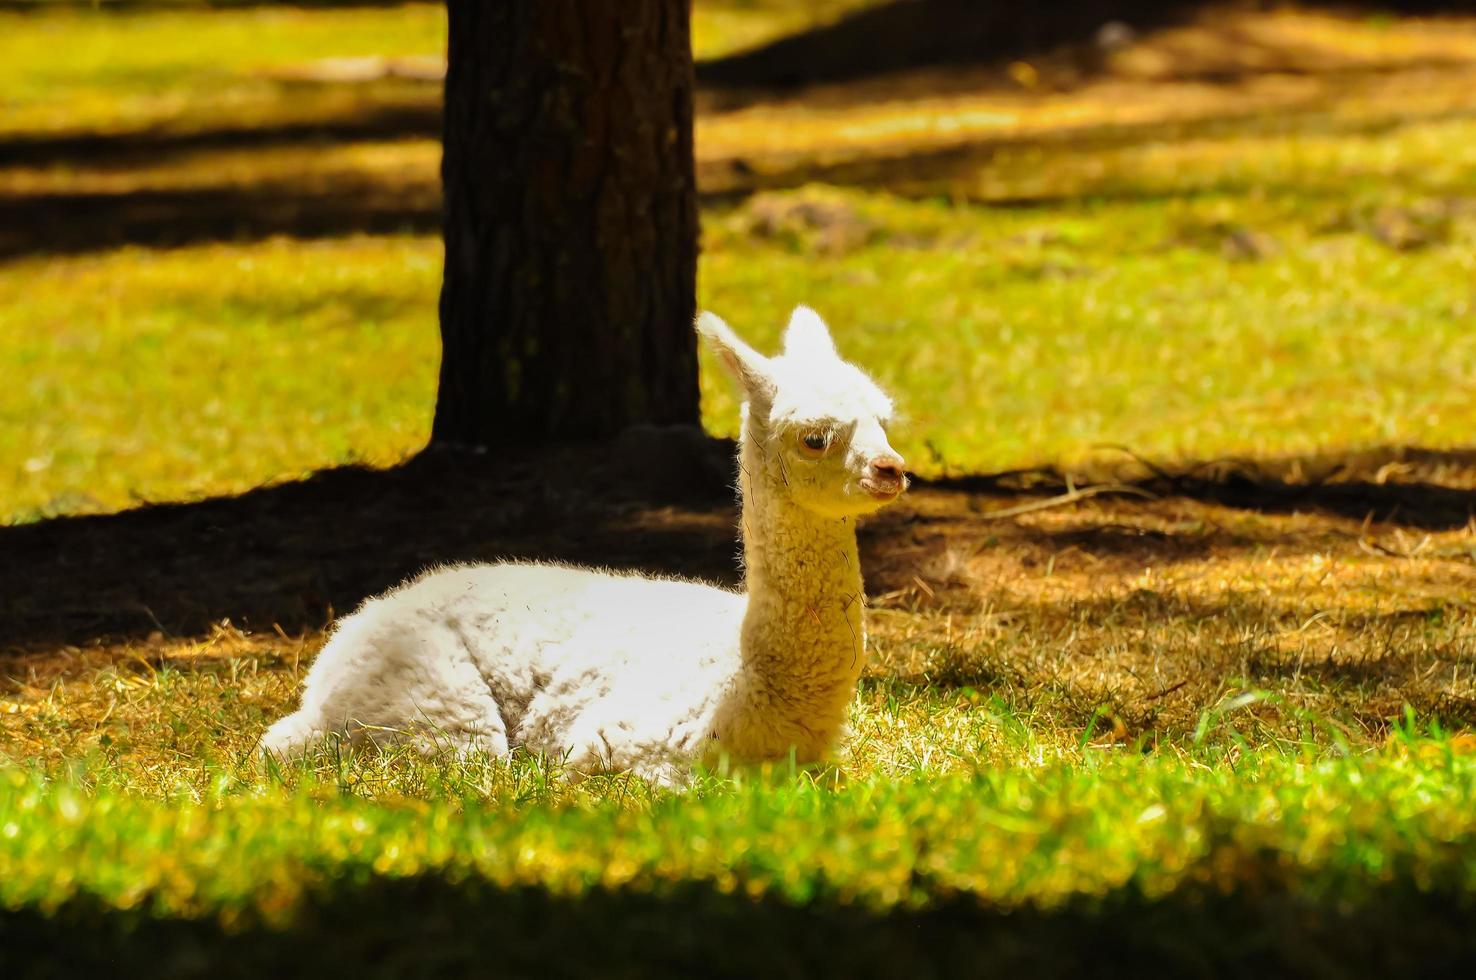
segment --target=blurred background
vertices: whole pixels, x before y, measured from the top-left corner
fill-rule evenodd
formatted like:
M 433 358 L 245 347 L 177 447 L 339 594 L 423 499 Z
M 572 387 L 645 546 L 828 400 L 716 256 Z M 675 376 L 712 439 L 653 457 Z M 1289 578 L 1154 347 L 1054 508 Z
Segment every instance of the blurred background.
M 699 83 L 696 137 L 703 229 L 699 300 L 768 343 L 795 302 L 810 302 L 835 323 L 845 349 L 897 391 L 907 420 L 902 447 L 920 474 L 941 475 L 1055 466 L 1086 472 L 1119 454 L 1108 442 L 1167 464 L 1242 457 L 1290 469 L 1354 452 L 1466 446 L 1476 409 L 1476 116 L 1476 15 L 1465 2 L 1275 3 L 1063 0 L 1031 5 L 943 0 L 696 0 L 692 25 Z M 0 523 L 231 493 L 348 462 L 395 463 L 425 444 L 433 411 L 438 350 L 440 108 L 446 14 L 434 4 L 10 0 L 0 5 L 0 375 Z M 708 364 L 703 383 L 708 427 L 720 435 L 734 431 L 732 396 Z

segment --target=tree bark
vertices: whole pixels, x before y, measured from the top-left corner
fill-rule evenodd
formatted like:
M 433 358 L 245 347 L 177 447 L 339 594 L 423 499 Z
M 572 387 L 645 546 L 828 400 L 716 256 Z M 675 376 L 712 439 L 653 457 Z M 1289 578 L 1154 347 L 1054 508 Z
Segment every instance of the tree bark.
M 694 313 L 698 229 L 694 177 L 690 0 L 449 0 L 449 47 L 444 122 L 445 270 L 440 306 L 443 353 L 433 443 L 490 446 L 603 437 L 636 423 L 697 423 L 698 415 Z

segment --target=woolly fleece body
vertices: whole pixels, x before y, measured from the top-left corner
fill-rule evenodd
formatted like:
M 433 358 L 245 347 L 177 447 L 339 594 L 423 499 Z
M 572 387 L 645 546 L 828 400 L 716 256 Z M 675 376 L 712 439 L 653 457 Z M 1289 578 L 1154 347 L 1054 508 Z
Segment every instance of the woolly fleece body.
M 891 402 L 862 372 L 840 360 L 819 317 L 801 306 L 791 320 L 782 357 L 759 356 L 711 313 L 700 318 L 698 328 L 740 382 L 747 397 L 738 458 L 747 593 L 691 582 L 548 564 L 468 565 L 434 570 L 368 602 L 342 622 L 309 671 L 299 710 L 275 723 L 262 738 L 260 749 L 280 757 L 295 757 L 331 735 L 378 743 L 407 742 L 420 751 L 481 751 L 500 756 L 518 747 L 561 761 L 581 773 L 630 771 L 660 784 L 681 784 L 695 763 L 726 754 L 739 760 L 822 757 L 840 736 L 864 660 L 863 593 L 855 535 L 856 517 L 879 508 L 906 488 L 901 461 L 885 440 Z

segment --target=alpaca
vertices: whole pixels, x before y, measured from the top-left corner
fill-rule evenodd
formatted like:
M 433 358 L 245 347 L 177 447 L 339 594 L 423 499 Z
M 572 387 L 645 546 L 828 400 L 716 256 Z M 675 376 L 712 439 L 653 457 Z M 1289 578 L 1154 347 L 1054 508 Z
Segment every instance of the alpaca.
M 781 356 L 762 357 L 715 315 L 704 312 L 695 326 L 741 387 L 745 400 L 738 457 L 746 594 L 693 582 L 558 565 L 509 563 L 455 566 L 432 571 L 368 602 L 341 623 L 307 675 L 300 709 L 271 726 L 259 745 L 267 753 L 290 758 L 331 734 L 374 743 L 405 741 L 424 753 L 444 747 L 503 756 L 516 746 L 565 762 L 575 773 L 631 771 L 661 785 L 680 784 L 695 764 L 726 755 L 738 761 L 821 758 L 840 736 L 864 660 L 863 592 L 855 529 L 857 519 L 896 499 L 907 487 L 903 461 L 887 441 L 892 402 L 863 372 L 839 358 L 824 321 L 804 306 L 790 318 Z

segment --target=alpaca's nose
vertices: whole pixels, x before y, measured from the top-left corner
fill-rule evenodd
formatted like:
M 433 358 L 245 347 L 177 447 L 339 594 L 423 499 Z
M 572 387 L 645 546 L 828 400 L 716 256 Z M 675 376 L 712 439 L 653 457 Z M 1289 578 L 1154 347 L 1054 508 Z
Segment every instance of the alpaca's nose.
M 904 480 L 905 472 L 903 462 L 900 458 L 893 456 L 877 456 L 870 461 L 869 466 L 876 479 L 889 483 L 900 483 Z

